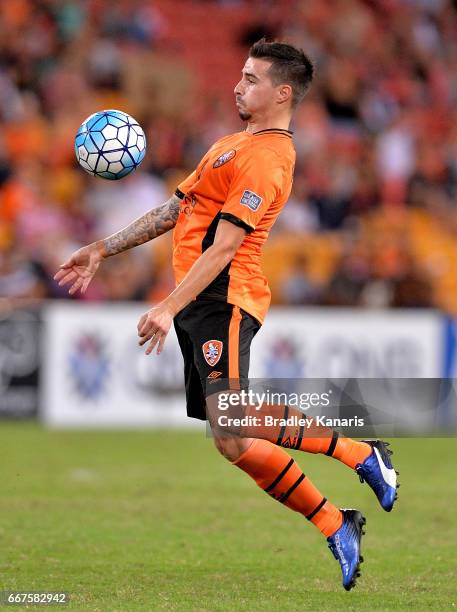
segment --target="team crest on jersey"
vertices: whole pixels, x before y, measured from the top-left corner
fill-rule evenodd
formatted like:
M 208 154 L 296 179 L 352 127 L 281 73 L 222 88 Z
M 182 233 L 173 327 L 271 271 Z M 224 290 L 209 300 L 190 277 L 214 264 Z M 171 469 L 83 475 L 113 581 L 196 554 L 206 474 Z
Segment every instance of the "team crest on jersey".
M 222 353 L 223 347 L 222 341 L 216 340 L 210 340 L 205 342 L 202 346 L 203 354 L 205 359 L 208 364 L 212 367 L 217 364 L 220 359 Z
M 236 149 L 232 149 L 220 155 L 217 159 L 213 164 L 213 168 L 217 168 L 223 165 L 235 157 L 236 153 Z
M 245 190 L 241 198 L 240 203 L 246 206 L 253 211 L 257 211 L 263 201 L 262 197 L 253 192 L 249 190 Z

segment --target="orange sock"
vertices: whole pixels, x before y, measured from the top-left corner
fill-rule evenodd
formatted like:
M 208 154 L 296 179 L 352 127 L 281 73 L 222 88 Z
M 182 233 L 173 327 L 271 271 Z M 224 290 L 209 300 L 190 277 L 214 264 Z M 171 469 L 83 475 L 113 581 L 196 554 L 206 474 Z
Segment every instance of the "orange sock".
M 360 463 L 361 463 L 371 454 L 372 450 L 371 446 L 365 442 L 361 442 L 342 436 L 335 430 L 328 429 L 328 433 L 322 427 L 322 432 L 319 432 L 322 436 L 314 438 L 304 437 L 300 440 L 299 435 L 295 441 L 295 444 L 291 448 L 315 454 L 324 454 L 332 457 L 340 461 L 353 469 Z M 279 441 L 281 446 L 285 445 Z
M 356 465 L 363 462 L 372 452 L 372 447 L 367 443 L 354 440 L 350 438 L 338 437 L 333 452 L 327 453 L 353 469 L 355 469 Z
M 292 425 L 278 426 L 244 426 L 242 435 L 246 437 L 261 438 L 269 441 L 279 446 L 316 454 L 325 454 L 333 457 L 355 470 L 356 465 L 363 462 L 372 452 L 371 446 L 366 443 L 340 436 L 338 432 L 329 427 L 313 424 L 309 427 Z M 246 412 L 247 416 L 270 415 L 279 420 L 286 421 L 292 417 L 302 419 L 306 416 L 293 407 L 275 405 L 263 405 L 261 413 L 249 407 Z
M 255 439 L 251 445 L 233 464 L 240 468 L 253 478 L 260 487 L 272 497 L 289 508 L 302 514 L 309 520 L 327 537 L 333 535 L 342 524 L 342 513 L 323 496 L 303 473 L 298 465 L 284 450 L 265 440 Z

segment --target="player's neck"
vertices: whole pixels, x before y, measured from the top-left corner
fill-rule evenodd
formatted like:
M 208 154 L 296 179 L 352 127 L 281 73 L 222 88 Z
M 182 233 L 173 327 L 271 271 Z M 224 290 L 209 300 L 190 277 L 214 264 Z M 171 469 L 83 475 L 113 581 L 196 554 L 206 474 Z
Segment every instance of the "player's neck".
M 246 132 L 253 134 L 254 133 L 269 129 L 279 129 L 288 130 L 289 128 L 291 118 L 288 116 L 283 117 L 265 118 L 257 120 L 253 118 L 247 122 Z

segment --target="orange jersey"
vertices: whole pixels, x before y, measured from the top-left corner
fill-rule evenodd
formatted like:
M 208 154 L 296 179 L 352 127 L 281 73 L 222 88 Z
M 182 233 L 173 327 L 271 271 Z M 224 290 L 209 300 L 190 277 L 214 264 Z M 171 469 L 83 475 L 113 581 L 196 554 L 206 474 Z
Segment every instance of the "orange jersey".
M 247 229 L 246 237 L 231 262 L 198 297 L 222 300 L 242 308 L 262 323 L 270 304 L 271 294 L 266 277 L 262 273 L 260 262 L 261 250 L 272 227 L 290 195 L 295 159 L 295 154 L 290 131 L 269 128 L 255 133 L 241 132 L 220 139 L 209 150 L 193 173 L 179 185 L 176 193 L 182 200 L 180 212 L 174 231 L 173 264 L 177 284 L 181 282 L 197 258 L 213 243 L 217 226 L 221 218 Z

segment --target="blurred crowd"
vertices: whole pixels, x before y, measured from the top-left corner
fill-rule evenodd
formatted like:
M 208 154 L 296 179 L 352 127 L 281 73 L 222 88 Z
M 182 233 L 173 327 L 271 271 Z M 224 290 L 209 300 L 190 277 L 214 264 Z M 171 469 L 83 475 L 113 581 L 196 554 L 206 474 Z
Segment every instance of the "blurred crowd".
M 0 3 L 0 300 L 65 298 L 66 294 L 51 278 L 60 264 L 76 247 L 114 232 L 150 208 L 163 203 L 217 137 L 243 129 L 233 103 L 233 90 L 250 44 L 265 34 L 302 47 L 315 63 L 317 78 L 292 124 L 297 158 L 293 193 L 266 246 L 263 267 L 271 280 L 274 303 L 386 307 L 435 307 L 457 314 L 457 101 L 457 1 L 447 0 L 212 0 L 15 0 Z M 145 129 L 149 149 L 140 170 L 118 183 L 94 178 L 76 165 L 72 140 L 84 118 L 102 108 L 117 108 L 131 113 Z M 105 262 L 83 299 L 92 300 L 160 300 L 174 287 L 170 263 L 170 235 Z

